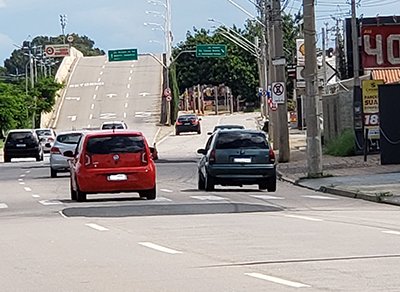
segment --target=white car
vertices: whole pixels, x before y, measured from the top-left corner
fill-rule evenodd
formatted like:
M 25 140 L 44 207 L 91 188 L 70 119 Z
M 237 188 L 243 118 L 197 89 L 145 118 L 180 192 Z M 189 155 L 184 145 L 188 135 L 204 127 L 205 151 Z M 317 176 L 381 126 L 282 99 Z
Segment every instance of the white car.
M 106 122 L 105 122 L 101 125 L 100 129 L 103 130 L 122 129 L 127 129 L 128 127 L 126 123 L 122 121 L 108 121 Z
M 43 147 L 44 152 L 50 152 L 51 147 L 53 144 L 56 138 L 56 133 L 53 129 L 49 128 L 45 128 L 41 129 L 35 129 L 35 131 Z

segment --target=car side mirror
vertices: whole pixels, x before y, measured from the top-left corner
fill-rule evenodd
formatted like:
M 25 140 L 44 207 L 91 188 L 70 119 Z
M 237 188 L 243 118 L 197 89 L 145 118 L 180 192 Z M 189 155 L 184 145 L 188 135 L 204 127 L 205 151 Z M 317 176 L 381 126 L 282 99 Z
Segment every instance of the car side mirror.
M 155 145 L 154 143 L 154 147 L 149 147 L 151 155 L 152 155 L 152 159 L 154 160 L 158 160 L 158 152 L 155 146 Z
M 74 156 L 75 156 L 73 151 L 69 150 L 67 152 L 66 150 L 63 154 L 63 156 L 70 158 L 74 158 Z
M 206 155 L 207 151 L 204 149 L 198 149 L 197 152 L 199 154 Z

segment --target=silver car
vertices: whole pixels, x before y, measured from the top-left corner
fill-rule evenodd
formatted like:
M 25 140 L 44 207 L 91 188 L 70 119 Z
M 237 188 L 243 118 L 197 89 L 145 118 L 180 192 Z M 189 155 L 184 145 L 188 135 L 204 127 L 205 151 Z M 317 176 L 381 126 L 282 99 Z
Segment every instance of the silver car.
M 50 150 L 54 142 L 56 137 L 56 133 L 53 129 L 49 128 L 44 128 L 42 129 L 35 129 L 35 131 L 43 147 L 44 152 L 46 153 L 50 152 Z
M 67 158 L 63 154 L 64 152 L 69 150 L 74 151 L 80 138 L 82 135 L 82 131 L 70 131 L 68 132 L 62 132 L 56 136 L 56 140 L 52 146 L 50 152 L 50 173 L 52 178 L 57 177 L 57 172 L 65 172 L 69 171 L 69 163 Z

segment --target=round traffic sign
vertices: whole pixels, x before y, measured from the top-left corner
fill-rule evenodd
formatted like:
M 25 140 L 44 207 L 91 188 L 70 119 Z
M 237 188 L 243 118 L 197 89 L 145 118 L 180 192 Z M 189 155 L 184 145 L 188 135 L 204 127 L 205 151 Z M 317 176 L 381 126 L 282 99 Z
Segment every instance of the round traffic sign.
M 45 51 L 47 55 L 51 56 L 52 55 L 55 53 L 54 47 L 50 46 L 49 46 L 47 47 L 46 47 Z
M 279 96 L 283 94 L 284 92 L 284 86 L 280 83 L 276 83 L 274 84 L 272 89 L 274 94 L 277 96 Z
M 164 92 L 164 96 L 168 96 L 166 97 L 171 96 L 171 89 L 169 88 L 165 88 Z
M 72 35 L 68 35 L 67 40 L 67 41 L 71 43 L 72 42 L 74 41 L 74 37 Z
M 172 98 L 169 94 L 167 97 L 166 95 L 166 99 L 169 103 L 172 99 Z

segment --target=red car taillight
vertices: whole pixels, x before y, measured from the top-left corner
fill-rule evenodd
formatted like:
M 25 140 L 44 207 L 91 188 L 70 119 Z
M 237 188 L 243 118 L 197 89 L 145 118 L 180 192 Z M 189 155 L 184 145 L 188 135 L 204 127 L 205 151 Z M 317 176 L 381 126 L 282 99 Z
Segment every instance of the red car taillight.
M 91 156 L 90 156 L 87 154 L 85 154 L 84 159 L 84 165 L 86 166 L 90 166 L 91 164 Z
M 141 164 L 143 165 L 147 165 L 148 163 L 148 156 L 146 152 L 143 152 L 141 156 Z
M 59 148 L 57 147 L 52 147 L 50 150 L 50 154 L 61 154 L 61 152 Z
M 215 150 L 212 150 L 209 157 L 209 163 L 211 164 L 216 162 L 216 155 Z
M 182 123 L 178 121 L 177 120 L 176 125 L 182 125 Z
M 275 154 L 272 148 L 270 148 L 269 151 L 269 159 L 271 163 L 275 163 Z

